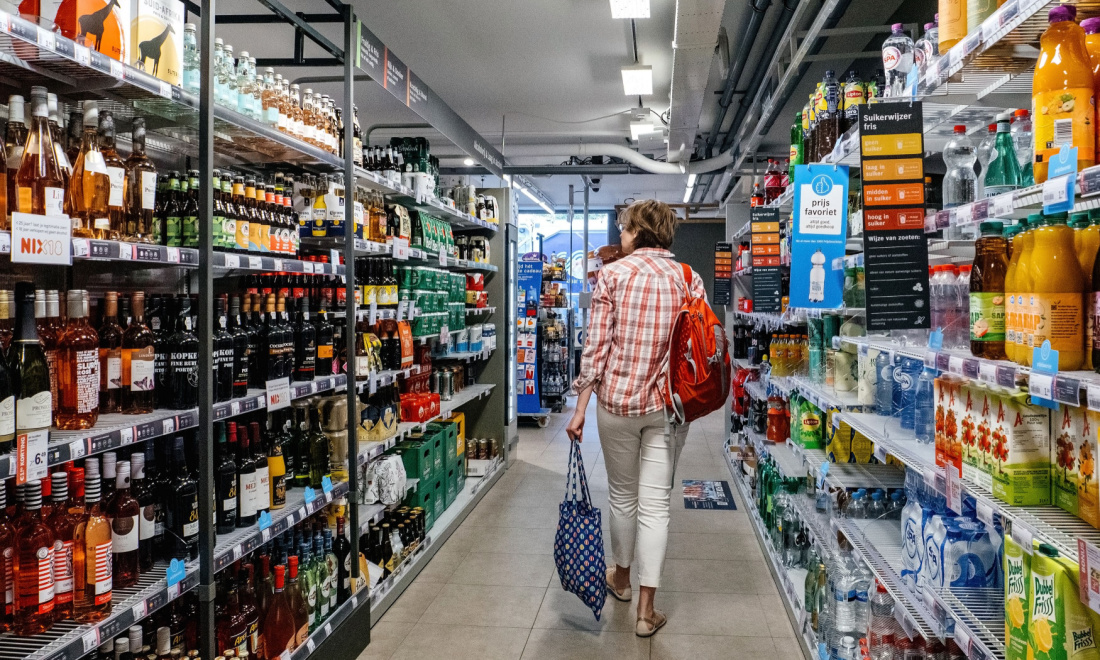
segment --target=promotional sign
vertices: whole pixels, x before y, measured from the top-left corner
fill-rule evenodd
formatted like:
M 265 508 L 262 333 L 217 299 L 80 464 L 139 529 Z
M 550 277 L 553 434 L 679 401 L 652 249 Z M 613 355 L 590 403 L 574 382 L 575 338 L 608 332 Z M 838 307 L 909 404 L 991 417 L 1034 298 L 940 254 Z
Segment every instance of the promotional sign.
M 517 404 L 519 414 L 537 414 L 541 412 L 537 370 L 537 313 L 542 285 L 543 263 L 539 254 L 533 259 L 523 259 L 518 264 L 517 280 L 518 300 L 517 354 Z
M 825 309 L 835 309 L 843 304 L 844 271 L 833 267 L 834 260 L 844 258 L 847 233 L 848 205 L 848 168 L 844 166 L 820 165 L 797 165 L 795 174 L 794 209 L 791 250 L 790 306 Z
M 860 150 L 863 187 L 864 257 L 868 331 L 926 328 L 930 327 L 927 244 L 924 233 L 923 119 L 921 102 L 910 103 L 859 105 Z
M 781 293 L 782 275 L 780 269 L 780 256 L 779 209 L 757 206 L 750 209 L 751 232 L 751 248 L 753 275 L 753 308 L 754 312 L 781 313 Z
M 39 215 L 14 212 L 12 216 L 11 241 L 11 261 L 17 263 L 72 265 L 71 245 L 72 247 L 71 232 L 72 224 L 68 215 Z
M 711 304 L 718 306 L 730 305 L 732 301 L 732 276 L 733 244 L 728 242 L 717 242 L 715 249 L 714 288 Z

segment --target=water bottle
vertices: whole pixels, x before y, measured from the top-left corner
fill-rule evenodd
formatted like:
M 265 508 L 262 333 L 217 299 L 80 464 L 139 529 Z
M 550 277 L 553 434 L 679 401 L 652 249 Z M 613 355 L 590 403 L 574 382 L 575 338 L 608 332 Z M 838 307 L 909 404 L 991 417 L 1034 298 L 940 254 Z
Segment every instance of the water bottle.
M 877 520 L 886 519 L 887 513 L 885 493 L 883 489 L 877 489 L 871 493 L 870 500 L 867 506 L 866 514 L 866 518 L 872 520 Z
M 833 655 L 837 654 L 843 637 L 849 635 L 855 631 L 854 604 L 854 588 L 853 590 L 851 568 L 844 557 L 838 557 L 835 563 L 835 576 L 833 580 L 833 615 L 830 648 Z
M 914 41 L 905 33 L 903 24 L 897 23 L 892 25 L 892 35 L 883 42 L 882 56 L 885 72 L 886 82 L 883 97 L 900 97 L 906 95 L 906 82 L 909 74 L 914 65 Z
M 978 175 L 976 191 L 976 198 L 980 199 L 985 197 L 984 192 L 984 180 L 986 171 L 989 164 L 993 157 L 993 153 L 995 149 L 996 131 L 996 123 L 988 125 L 986 134 L 982 138 L 977 147 L 976 152 L 976 156 L 980 166 L 980 171 Z
M 783 559 L 784 565 L 790 568 L 801 568 L 803 548 L 798 539 L 801 528 L 801 524 L 794 507 L 788 506 L 784 513 L 782 525 L 783 529 Z
M 1034 186 L 1034 179 L 1032 170 L 1033 156 L 1033 129 L 1031 116 L 1027 109 L 1019 109 L 1015 111 L 1010 130 L 1014 143 L 1017 159 L 1021 169 L 1021 187 Z
M 850 635 L 846 635 L 841 639 L 837 656 L 837 660 L 859 660 L 859 656 L 856 638 Z
M 852 497 L 846 509 L 846 517 L 850 519 L 863 519 L 865 516 L 865 505 L 864 501 L 865 493 L 865 489 L 857 489 L 852 495 Z
M 197 94 L 200 90 L 200 64 L 197 43 L 196 28 L 195 24 L 189 23 L 184 26 L 184 35 L 183 39 L 184 53 L 183 87 L 186 91 Z
M 931 330 L 939 329 L 943 333 L 946 329 L 944 299 L 942 288 L 943 279 L 942 275 L 943 271 L 943 265 L 932 266 L 929 281 L 930 317 Z
M 947 169 L 942 184 L 943 205 L 945 209 L 973 202 L 976 198 L 977 186 L 977 176 L 974 170 L 974 166 L 977 156 L 973 142 L 967 137 L 965 125 L 955 125 L 953 138 L 944 146 L 943 157 Z
M 877 584 L 875 592 L 870 601 L 871 618 L 868 640 L 871 660 L 894 660 L 894 641 L 896 633 L 896 625 L 894 615 L 894 600 L 882 584 Z
M 933 369 L 925 366 L 918 380 L 916 395 L 916 406 L 914 422 L 915 435 L 918 442 L 926 444 L 934 444 L 935 436 L 935 418 L 934 383 L 936 375 Z
M 902 356 L 900 362 L 900 366 L 895 369 L 894 378 L 897 384 L 899 395 L 897 403 L 900 411 L 900 419 L 902 428 L 911 430 L 915 428 L 915 418 L 917 385 L 923 366 L 923 360 Z
M 905 507 L 906 501 L 905 492 L 899 489 L 893 491 L 890 495 L 887 513 L 888 518 L 900 520 L 903 508 Z
M 854 603 L 855 633 L 857 637 L 865 637 L 870 622 L 870 597 L 875 579 L 873 575 L 863 562 L 857 562 L 853 574 Z
M 959 322 L 952 338 L 952 348 L 969 349 L 969 323 L 970 315 L 969 294 L 972 265 L 965 264 L 958 267 L 958 274 L 955 287 L 956 312 L 958 316 Z
M 939 57 L 939 45 L 938 28 L 935 23 L 926 23 L 924 26 L 924 36 L 919 39 L 915 44 L 914 59 L 922 78 L 926 71 L 934 67 Z
M 893 415 L 894 363 L 891 354 L 887 351 L 880 351 L 876 358 L 875 365 L 877 373 L 875 412 L 882 416 L 889 416 Z

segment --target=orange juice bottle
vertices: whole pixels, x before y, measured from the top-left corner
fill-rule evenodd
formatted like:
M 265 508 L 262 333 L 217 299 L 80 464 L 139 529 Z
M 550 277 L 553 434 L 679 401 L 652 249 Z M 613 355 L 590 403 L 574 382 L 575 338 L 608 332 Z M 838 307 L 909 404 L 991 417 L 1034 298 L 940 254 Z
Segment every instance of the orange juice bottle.
M 1074 250 L 1073 231 L 1066 224 L 1068 214 L 1063 212 L 1044 216 L 1044 224 L 1036 230 L 1030 266 L 1034 321 L 1034 346 L 1041 346 L 1045 340 L 1049 340 L 1052 348 L 1059 351 L 1059 370 L 1071 371 L 1083 368 L 1085 362 L 1083 313 L 1084 295 L 1084 278 Z
M 1006 294 L 1005 303 L 1005 352 L 1008 360 L 1015 361 L 1016 355 L 1017 310 L 1016 305 L 1016 272 L 1022 247 L 1020 236 L 1026 228 L 1026 222 L 1021 225 L 1015 225 L 1006 228 L 1005 235 L 1009 242 L 1009 259 L 1005 279 L 1005 290 Z
M 946 55 L 947 50 L 966 37 L 968 30 L 968 22 L 967 18 L 968 8 L 967 0 L 938 0 L 939 31 L 939 53 Z
M 1028 229 L 1017 237 L 1016 252 L 1019 256 L 1014 276 L 1014 289 L 1016 293 L 1016 329 L 1014 361 L 1025 366 L 1030 366 L 1033 345 L 1033 319 L 1031 303 L 1032 299 L 1032 283 L 1031 266 L 1035 234 L 1042 221 L 1041 214 L 1030 214 L 1027 221 Z
M 1040 38 L 1041 48 L 1033 79 L 1034 137 L 1034 179 L 1037 184 L 1047 180 L 1049 163 L 1052 156 L 1058 152 L 1061 144 L 1078 148 L 1078 171 L 1095 164 L 1095 123 L 1096 119 L 1094 77 L 1085 41 L 1085 31 L 1074 22 L 1076 8 L 1071 5 L 1059 5 L 1049 11 L 1049 26 Z

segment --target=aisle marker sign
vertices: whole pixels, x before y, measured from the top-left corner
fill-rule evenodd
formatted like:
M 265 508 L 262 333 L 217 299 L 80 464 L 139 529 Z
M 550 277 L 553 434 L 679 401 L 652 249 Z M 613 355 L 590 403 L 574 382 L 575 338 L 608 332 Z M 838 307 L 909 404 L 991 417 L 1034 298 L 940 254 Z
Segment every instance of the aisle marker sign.
M 750 208 L 751 231 L 751 250 L 753 273 L 752 283 L 753 305 L 754 312 L 777 313 L 781 312 L 781 293 L 782 275 L 780 271 L 780 235 L 779 231 L 780 219 L 779 209 L 760 206 Z
M 903 104 L 859 106 L 859 118 L 863 205 L 867 324 L 867 330 L 930 328 L 927 242 L 925 238 L 923 155 L 923 108 L 920 102 Z
M 845 271 L 832 267 L 834 260 L 844 258 L 847 233 L 849 167 L 828 165 L 796 165 L 795 172 L 794 210 L 791 251 L 790 306 L 831 310 L 841 306 Z

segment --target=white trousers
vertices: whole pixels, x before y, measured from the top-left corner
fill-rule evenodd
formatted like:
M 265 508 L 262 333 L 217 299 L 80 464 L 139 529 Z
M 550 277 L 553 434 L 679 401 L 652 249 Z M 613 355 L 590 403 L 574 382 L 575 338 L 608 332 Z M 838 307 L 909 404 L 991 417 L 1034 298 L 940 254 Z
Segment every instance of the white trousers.
M 641 586 L 658 588 L 667 544 L 674 465 L 684 444 L 689 425 L 677 427 L 671 440 L 667 432 L 664 412 L 660 411 L 639 417 L 616 416 L 598 405 L 597 424 L 609 485 L 609 506 L 612 555 L 617 566 L 630 567 L 636 559 Z

